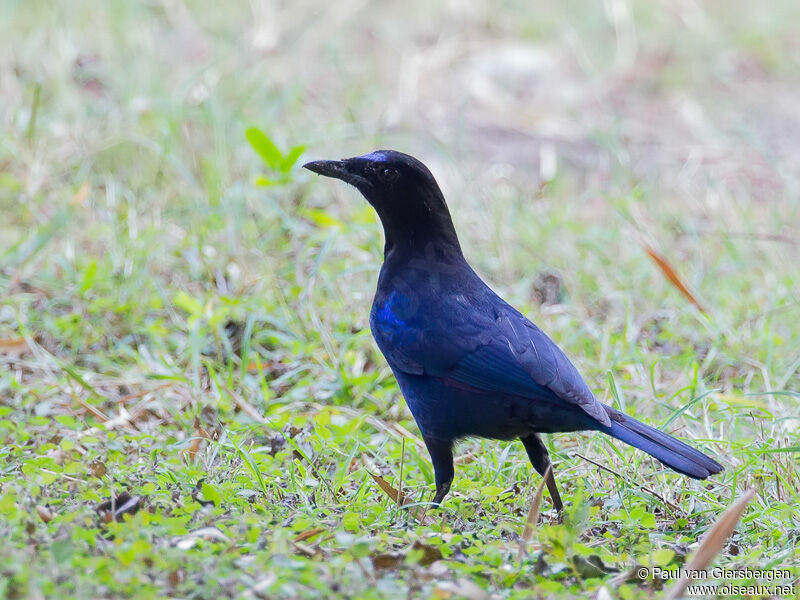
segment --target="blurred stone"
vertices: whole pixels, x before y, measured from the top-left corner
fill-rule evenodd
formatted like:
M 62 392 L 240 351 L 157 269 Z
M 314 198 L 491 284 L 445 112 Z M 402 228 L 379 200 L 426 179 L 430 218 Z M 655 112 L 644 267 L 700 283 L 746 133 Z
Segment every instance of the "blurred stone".
M 564 297 L 564 293 L 561 275 L 556 271 L 547 271 L 539 274 L 534 281 L 532 297 L 540 306 L 547 305 L 559 304 L 563 303 Z

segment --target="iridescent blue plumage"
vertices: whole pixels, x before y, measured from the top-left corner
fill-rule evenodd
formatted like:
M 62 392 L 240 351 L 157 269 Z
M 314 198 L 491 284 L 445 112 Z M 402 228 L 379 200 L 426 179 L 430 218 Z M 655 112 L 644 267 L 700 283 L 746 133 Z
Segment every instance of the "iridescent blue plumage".
M 386 152 L 382 151 L 376 151 L 366 154 L 358 158 L 373 162 L 381 162 L 379 163 L 387 162 L 388 156 Z
M 718 463 L 680 441 L 599 402 L 568 358 L 543 331 L 504 301 L 482 281 L 465 260 L 442 193 L 428 169 L 415 158 L 386 149 L 342 161 L 317 161 L 306 165 L 311 171 L 344 180 L 358 188 L 379 214 L 386 237 L 385 256 L 369 321 L 375 339 L 396 377 L 430 453 L 434 468 L 437 504 L 446 496 L 453 478 L 453 441 L 468 435 L 502 439 L 520 438 L 536 471 L 544 475 L 554 504 L 561 511 L 561 501 L 550 467 L 549 455 L 538 434 L 582 430 L 601 431 L 647 452 L 671 468 L 694 478 L 705 478 L 723 469 Z

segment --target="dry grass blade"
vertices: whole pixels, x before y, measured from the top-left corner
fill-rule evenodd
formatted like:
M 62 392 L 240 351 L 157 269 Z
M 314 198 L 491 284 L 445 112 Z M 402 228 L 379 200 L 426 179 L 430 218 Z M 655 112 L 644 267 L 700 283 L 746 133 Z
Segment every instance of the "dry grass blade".
M 6 355 L 16 357 L 18 357 L 30 351 L 27 341 L 24 337 L 16 337 L 18 338 L 0 339 L 0 355 Z
M 110 419 L 101 411 L 97 408 L 91 405 L 83 399 L 78 399 L 78 402 L 85 410 L 93 415 L 102 423 L 108 422 Z
M 680 597 L 692 579 L 687 575 L 694 571 L 705 569 L 724 546 L 727 539 L 733 532 L 747 505 L 755 494 L 755 489 L 750 489 L 745 492 L 743 496 L 727 509 L 707 533 L 687 564 L 682 570 L 682 576 L 670 589 L 665 596 L 666 600 L 675 600 Z
M 302 555 L 308 558 L 314 558 L 319 552 L 318 550 L 312 547 L 302 543 L 293 541 L 292 545 L 297 553 Z
M 374 569 L 398 569 L 403 566 L 407 557 L 410 552 L 418 552 L 417 564 L 424 567 L 429 566 L 435 562 L 443 559 L 442 551 L 437 547 L 429 544 L 423 543 L 417 540 L 406 550 L 401 552 L 381 553 L 372 555 L 371 559 Z
M 388 496 L 395 502 L 398 502 L 399 496 L 399 492 L 387 481 L 382 476 L 371 473 L 369 474 L 373 479 L 386 494 Z
M 120 406 L 119 415 L 104 422 L 101 427 L 93 427 L 78 433 L 78 439 L 87 436 L 94 436 L 106 431 L 116 430 L 131 426 L 140 418 L 147 413 L 147 401 L 143 401 L 130 412 L 127 411 L 124 406 Z
M 156 386 L 151 389 L 144 389 L 120 397 L 115 401 L 119 404 L 124 404 L 132 400 L 138 399 L 147 394 L 154 394 L 158 391 L 175 386 L 177 382 L 171 381 Z
M 705 308 L 689 289 L 679 276 L 675 270 L 666 259 L 666 258 L 645 242 L 640 242 L 643 249 L 656 264 L 668 280 L 694 305 L 703 313 L 708 313 Z
M 531 501 L 526 523 L 520 541 L 518 555 L 518 560 L 522 560 L 525 554 L 526 547 L 532 536 L 534 527 L 538 521 L 541 510 L 541 504 L 543 495 L 543 491 L 546 484 L 547 479 L 550 475 L 552 467 L 549 466 L 543 476 Z
M 74 206 L 80 206 L 84 205 L 89 196 L 91 190 L 91 186 L 89 181 L 85 181 L 75 193 L 70 200 L 70 204 Z
M 402 438 L 401 443 L 401 457 L 399 478 L 398 491 L 398 505 L 402 506 L 404 502 L 404 495 L 402 490 L 403 476 L 404 463 L 405 449 L 405 438 Z
M 203 440 L 210 440 L 213 438 L 203 426 L 199 419 L 195 416 L 194 423 L 194 434 L 189 446 L 183 451 L 183 457 L 188 462 L 194 462 Z
M 454 465 L 465 465 L 470 464 L 476 460 L 476 454 L 472 452 L 468 452 L 465 454 L 461 455 L 454 458 Z
M 401 425 L 395 422 L 391 422 L 393 423 L 388 424 L 388 429 L 400 435 L 401 439 L 405 438 L 410 440 L 415 443 L 418 447 L 422 449 L 426 449 L 425 445 L 419 437 L 410 432 Z M 379 421 L 376 417 L 373 421 L 371 418 L 370 422 L 373 423 Z
M 223 543 L 227 543 L 231 540 L 219 528 L 212 526 L 207 526 L 191 531 L 184 535 L 174 537 L 171 541 L 172 545 L 182 550 L 188 550 L 196 546 L 201 541 L 205 541 Z
M 231 390 L 228 390 L 236 405 L 246 414 L 251 418 L 258 423 L 265 424 L 267 420 L 255 407 L 242 397 Z
M 393 501 L 401 506 L 404 506 L 411 503 L 410 499 L 404 496 L 401 499 L 400 492 L 381 476 L 372 473 L 368 471 L 369 474 L 387 496 Z M 420 507 L 411 507 L 410 511 L 413 518 L 423 525 L 429 524 L 430 520 L 427 516 L 425 510 L 421 510 Z
M 322 528 L 312 528 L 304 531 L 295 536 L 292 541 L 295 543 L 299 543 L 309 539 L 327 531 L 326 529 Z

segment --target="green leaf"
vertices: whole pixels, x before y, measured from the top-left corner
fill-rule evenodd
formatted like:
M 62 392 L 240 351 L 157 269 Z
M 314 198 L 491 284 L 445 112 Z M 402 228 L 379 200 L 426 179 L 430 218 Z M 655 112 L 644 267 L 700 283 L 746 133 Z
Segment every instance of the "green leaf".
M 648 528 L 653 528 L 656 526 L 656 522 L 654 514 L 650 513 L 645 513 L 641 519 L 641 523 L 643 527 Z
M 270 495 L 263 479 L 263 477 L 255 461 L 248 451 L 239 446 L 235 441 L 231 440 L 231 444 L 241 458 L 247 466 L 251 474 L 259 485 L 259 490 L 266 496 Z
M 348 512 L 343 516 L 342 523 L 343 527 L 348 531 L 353 532 L 358 531 L 361 521 L 360 514 L 353 512 Z
M 641 505 L 637 505 L 630 510 L 630 516 L 632 520 L 636 521 L 640 521 L 644 517 L 645 513 L 645 507 Z
M 82 282 L 79 289 L 83 294 L 95 286 L 97 279 L 98 265 L 96 260 L 90 260 L 83 271 L 82 278 Z
M 200 301 L 184 292 L 181 291 L 176 293 L 173 299 L 173 302 L 176 307 L 181 309 L 192 316 L 201 316 L 204 310 L 203 305 Z
M 286 156 L 280 162 L 279 168 L 282 173 L 288 173 L 305 150 L 306 146 L 302 145 L 291 148 Z
M 255 184 L 260 187 L 269 187 L 277 185 L 277 181 L 270 179 L 264 176 L 258 176 L 255 181 Z
M 52 545 L 51 548 L 55 561 L 60 564 L 66 563 L 71 558 L 73 551 L 73 546 L 71 540 L 67 539 L 55 540 Z
M 215 486 L 209 484 L 203 481 L 202 488 L 202 494 L 205 500 L 213 502 L 215 506 L 219 506 L 221 502 L 221 497 Z
M 270 168 L 277 169 L 283 159 L 283 155 L 269 137 L 257 128 L 248 128 L 245 133 L 247 140 Z
M 670 564 L 675 556 L 675 552 L 672 550 L 667 548 L 663 548 L 653 552 L 651 557 L 653 564 L 659 566 L 664 567 Z

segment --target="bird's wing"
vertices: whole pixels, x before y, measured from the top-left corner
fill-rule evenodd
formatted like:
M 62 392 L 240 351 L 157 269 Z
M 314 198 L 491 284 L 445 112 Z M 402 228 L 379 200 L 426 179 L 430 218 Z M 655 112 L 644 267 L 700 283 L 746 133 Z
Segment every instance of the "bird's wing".
M 595 397 L 575 367 L 553 341 L 539 328 L 504 302 L 502 307 L 495 311 L 495 319 L 491 326 L 483 330 L 479 340 L 455 358 L 446 369 L 436 369 L 439 373 L 432 373 L 425 364 L 425 372 L 446 377 L 457 382 L 488 391 L 511 394 L 534 399 L 554 396 L 559 400 L 576 406 L 605 426 L 610 426 L 609 418 L 602 405 Z
M 456 384 L 462 384 L 483 390 L 541 400 L 545 398 L 573 405 L 606 426 L 611 425 L 608 416 L 571 362 L 547 335 L 481 283 L 469 293 L 441 295 L 436 306 L 426 308 L 409 301 L 410 293 L 393 292 L 386 300 L 373 305 L 371 324 L 375 339 L 392 368 L 410 374 L 444 377 Z

